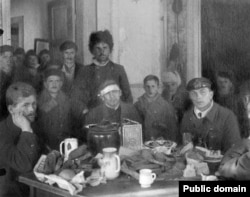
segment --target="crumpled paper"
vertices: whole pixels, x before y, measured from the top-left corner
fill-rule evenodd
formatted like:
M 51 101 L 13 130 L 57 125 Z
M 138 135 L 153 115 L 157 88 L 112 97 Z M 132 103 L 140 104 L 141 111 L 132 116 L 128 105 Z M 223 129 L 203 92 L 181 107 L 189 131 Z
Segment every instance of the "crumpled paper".
M 52 185 L 56 183 L 58 186 L 59 187 L 65 190 L 68 190 L 71 195 L 75 195 L 82 190 L 85 186 L 86 182 L 84 176 L 84 172 L 82 171 L 77 174 L 69 181 L 67 181 L 59 176 L 58 176 L 54 174 L 46 175 L 44 176 L 45 178 L 44 182 L 50 185 Z

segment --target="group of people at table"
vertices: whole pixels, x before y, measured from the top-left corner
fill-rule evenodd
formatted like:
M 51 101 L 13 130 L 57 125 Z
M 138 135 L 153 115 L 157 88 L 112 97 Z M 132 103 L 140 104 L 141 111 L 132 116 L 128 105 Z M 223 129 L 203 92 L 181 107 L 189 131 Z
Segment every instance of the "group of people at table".
M 225 155 L 218 171 L 220 176 L 236 179 L 250 179 L 250 157 L 248 137 L 248 129 L 239 126 L 239 122 L 248 122 L 250 107 L 247 91 L 241 102 L 233 100 L 230 94 L 226 95 L 223 91 L 222 95 L 231 100 L 226 108 L 214 101 L 214 90 L 210 80 L 203 77 L 191 79 L 185 87 L 182 82 L 181 77 L 177 70 L 167 72 L 163 74 L 163 81 L 164 87 L 162 91 L 159 78 L 154 75 L 147 75 L 143 81 L 145 92 L 134 104 L 128 80 L 124 67 L 111 61 L 110 57 L 113 47 L 113 40 L 109 30 L 92 32 L 89 38 L 89 49 L 93 56 L 93 64 L 84 66 L 76 62 L 77 45 L 71 41 L 65 41 L 60 47 L 63 59 L 62 65 L 51 61 L 50 53 L 46 51 L 39 55 L 46 55 L 40 63 L 38 57 L 32 49 L 25 54 L 19 49 L 14 52 L 15 63 L 13 67 L 13 47 L 6 45 L 0 46 L 0 121 L 0 196 L 27 196 L 28 189 L 17 181 L 18 175 L 31 171 L 42 153 L 47 153 L 52 150 L 59 150 L 59 143 L 66 137 L 76 137 L 82 143 L 86 142 L 86 135 L 84 127 L 89 124 L 100 124 L 104 121 L 120 123 L 124 118 L 136 121 L 142 125 L 143 137 L 144 141 L 156 139 L 160 137 L 174 141 L 181 145 L 183 141 L 182 136 L 188 132 L 191 136 L 190 140 L 194 145 L 198 145 L 211 150 L 220 150 Z M 218 75 L 218 79 L 222 80 L 222 89 L 231 89 L 232 83 L 226 72 L 221 72 L 222 76 Z M 241 117 L 234 108 L 230 109 L 231 103 L 236 104 L 243 103 L 241 110 L 243 115 Z

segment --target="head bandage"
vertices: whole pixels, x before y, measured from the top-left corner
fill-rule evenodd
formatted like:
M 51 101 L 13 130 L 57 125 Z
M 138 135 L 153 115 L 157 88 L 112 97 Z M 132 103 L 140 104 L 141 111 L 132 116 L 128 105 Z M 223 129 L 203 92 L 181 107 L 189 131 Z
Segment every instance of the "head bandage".
M 102 96 L 108 93 L 109 92 L 116 90 L 120 90 L 121 89 L 117 86 L 119 85 L 113 84 L 111 85 L 109 85 L 105 87 L 105 88 L 101 90 L 99 96 Z

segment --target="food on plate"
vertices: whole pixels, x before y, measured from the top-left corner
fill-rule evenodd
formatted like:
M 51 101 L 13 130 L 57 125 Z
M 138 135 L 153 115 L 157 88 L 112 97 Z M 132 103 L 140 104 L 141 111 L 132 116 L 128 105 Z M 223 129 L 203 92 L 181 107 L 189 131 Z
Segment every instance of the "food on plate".
M 64 179 L 68 181 L 72 179 L 76 174 L 75 174 L 74 170 L 70 169 L 62 169 L 64 170 L 60 170 L 62 171 L 57 175 Z
M 144 145 L 148 147 L 153 148 L 160 146 L 171 147 L 175 145 L 176 147 L 176 143 L 174 142 L 173 141 L 160 139 L 161 140 L 153 140 L 145 142 Z
M 166 161 L 166 157 L 165 157 L 164 153 L 160 152 L 156 152 L 154 155 L 154 157 L 157 161 L 164 162 Z
M 222 155 L 220 150 L 209 150 L 205 148 L 197 146 L 194 148 L 201 154 L 202 154 L 205 160 L 209 160 L 214 161 L 212 160 L 219 161 L 222 159 L 223 155 Z

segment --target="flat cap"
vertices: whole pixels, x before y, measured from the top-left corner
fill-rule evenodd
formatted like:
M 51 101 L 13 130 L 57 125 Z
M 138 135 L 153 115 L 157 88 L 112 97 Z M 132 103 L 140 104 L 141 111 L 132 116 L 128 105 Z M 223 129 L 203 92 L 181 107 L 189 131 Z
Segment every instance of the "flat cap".
M 15 51 L 14 50 L 12 46 L 8 45 L 4 45 L 0 46 L 0 54 L 1 54 L 8 51 L 11 52 Z
M 61 78 L 61 80 L 63 80 L 64 74 L 60 69 L 53 68 L 49 68 L 45 70 L 44 75 L 44 80 L 45 80 L 50 76 L 57 76 Z
M 69 49 L 74 48 L 77 52 L 78 49 L 76 44 L 72 41 L 66 40 L 68 41 L 63 42 L 60 46 L 60 48 L 59 48 L 61 52 L 66 50 Z
M 202 88 L 207 88 L 211 89 L 211 81 L 209 79 L 202 77 L 200 78 L 195 78 L 190 80 L 187 85 L 187 90 L 189 91 L 196 90 Z

